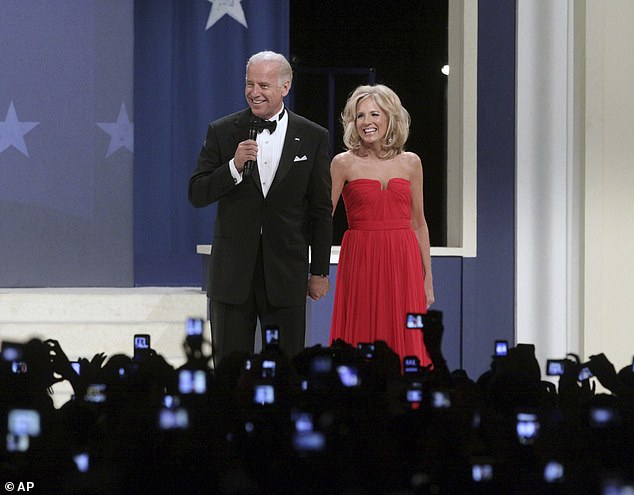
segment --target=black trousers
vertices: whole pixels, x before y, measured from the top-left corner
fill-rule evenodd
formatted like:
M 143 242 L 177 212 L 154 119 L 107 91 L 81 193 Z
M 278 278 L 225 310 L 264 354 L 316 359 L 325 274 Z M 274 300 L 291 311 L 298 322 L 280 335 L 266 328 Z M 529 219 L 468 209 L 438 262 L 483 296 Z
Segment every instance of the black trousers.
M 214 361 L 216 366 L 226 356 L 234 352 L 246 352 L 250 353 L 254 352 L 257 323 L 259 318 L 263 340 L 265 327 L 274 325 L 279 327 L 279 337 L 280 348 L 290 359 L 305 348 L 306 304 L 288 307 L 277 307 L 270 304 L 267 299 L 262 257 L 262 249 L 260 245 L 252 286 L 246 301 L 240 304 L 227 304 L 213 299 L 209 299 L 209 305 Z

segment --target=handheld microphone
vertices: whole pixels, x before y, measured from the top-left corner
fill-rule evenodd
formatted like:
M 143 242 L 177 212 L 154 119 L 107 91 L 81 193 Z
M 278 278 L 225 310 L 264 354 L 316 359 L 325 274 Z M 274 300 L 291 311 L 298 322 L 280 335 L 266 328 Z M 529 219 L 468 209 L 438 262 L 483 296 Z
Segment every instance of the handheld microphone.
M 252 175 L 253 170 L 257 162 L 254 160 L 247 160 L 245 164 L 242 174 L 243 178 L 246 178 Z M 252 120 L 250 124 L 249 130 L 248 139 L 252 140 L 256 140 L 257 136 L 257 132 L 256 123 L 258 121 Z

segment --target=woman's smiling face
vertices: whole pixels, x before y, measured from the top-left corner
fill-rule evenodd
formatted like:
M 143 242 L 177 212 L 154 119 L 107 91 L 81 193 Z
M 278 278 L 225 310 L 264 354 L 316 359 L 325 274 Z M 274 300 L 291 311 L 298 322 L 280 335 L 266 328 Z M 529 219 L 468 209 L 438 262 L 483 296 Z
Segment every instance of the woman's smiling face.
M 376 143 L 381 144 L 384 140 L 388 126 L 388 118 L 386 112 L 378 106 L 373 97 L 369 96 L 361 101 L 357 104 L 356 121 L 356 130 L 362 141 L 365 146 L 371 146 Z

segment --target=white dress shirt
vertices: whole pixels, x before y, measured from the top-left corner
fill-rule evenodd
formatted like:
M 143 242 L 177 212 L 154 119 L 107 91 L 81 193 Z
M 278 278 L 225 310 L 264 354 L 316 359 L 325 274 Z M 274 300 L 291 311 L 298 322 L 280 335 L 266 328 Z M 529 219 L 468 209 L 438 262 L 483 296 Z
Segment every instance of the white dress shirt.
M 266 129 L 257 134 L 256 141 L 258 145 L 257 162 L 259 175 L 261 183 L 263 195 L 266 196 L 274 179 L 279 163 L 281 156 L 288 124 L 287 112 L 285 110 L 280 119 L 279 115 L 285 109 L 283 108 L 276 116 L 267 120 L 278 120 L 276 129 L 272 134 Z M 242 174 L 238 172 L 232 159 L 230 163 L 231 174 L 238 185 L 242 180 Z

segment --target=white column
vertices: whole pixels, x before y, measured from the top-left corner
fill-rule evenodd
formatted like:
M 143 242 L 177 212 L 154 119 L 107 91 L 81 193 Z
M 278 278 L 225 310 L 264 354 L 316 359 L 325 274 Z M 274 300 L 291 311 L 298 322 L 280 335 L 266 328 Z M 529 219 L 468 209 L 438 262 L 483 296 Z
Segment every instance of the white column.
M 516 208 L 516 341 L 535 344 L 538 359 L 543 371 L 546 359 L 564 357 L 567 352 L 579 352 L 581 309 L 580 267 L 581 233 L 580 229 L 581 201 L 581 171 L 578 133 L 575 124 L 580 115 L 575 109 L 580 88 L 575 85 L 575 43 L 574 0 L 518 0 L 517 5 Z

